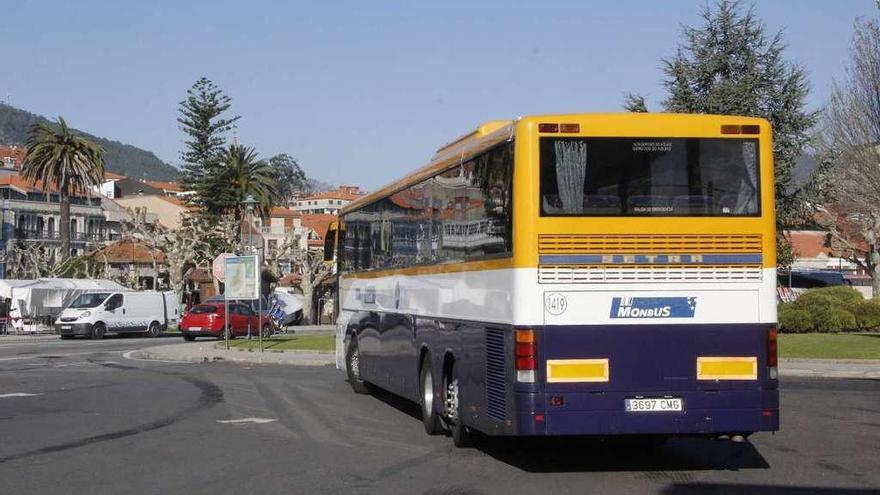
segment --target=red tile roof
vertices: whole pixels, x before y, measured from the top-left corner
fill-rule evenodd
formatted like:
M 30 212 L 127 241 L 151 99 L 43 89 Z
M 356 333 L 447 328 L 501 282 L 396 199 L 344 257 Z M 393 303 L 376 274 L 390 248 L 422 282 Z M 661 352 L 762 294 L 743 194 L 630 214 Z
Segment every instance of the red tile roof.
M 328 199 L 337 199 L 353 201 L 363 196 L 362 194 L 353 194 L 350 188 L 345 188 L 329 191 L 322 191 L 302 198 L 301 201 Z
M 116 180 L 125 179 L 126 177 L 125 175 L 117 174 L 112 172 L 106 171 L 104 173 L 104 179 L 107 180 Z
M 320 239 L 324 239 L 324 238 L 331 223 L 337 220 L 338 216 L 327 214 L 303 214 L 301 222 L 304 227 L 314 230 L 318 235 Z
M 175 182 L 168 182 L 158 181 L 144 180 L 143 182 L 148 185 L 155 188 L 160 189 L 167 191 L 178 192 L 183 192 L 181 185 Z
M 13 172 L 8 174 L 0 175 L 0 186 L 9 186 L 17 188 L 25 192 L 44 192 L 42 180 L 32 183 L 20 175 L 20 172 Z M 70 195 L 78 197 L 84 197 L 87 195 L 84 192 L 76 190 L 72 190 Z M 58 193 L 58 189 L 54 185 L 49 188 L 49 193 Z M 97 196 L 96 194 L 92 196 Z
M 132 240 L 122 240 L 92 252 L 89 256 L 99 262 L 118 263 L 129 263 L 152 264 L 154 260 L 158 263 L 165 263 L 165 255 L 162 251 L 151 249 L 146 245 L 140 241 Z
M 792 246 L 795 257 L 800 258 L 815 258 L 821 255 L 832 257 L 832 248 L 825 246 L 828 232 L 820 231 L 789 231 L 788 236 Z
M 283 217 L 292 217 L 294 218 L 302 216 L 300 213 L 294 210 L 288 208 L 282 207 L 273 207 L 270 212 L 270 217 L 276 217 L 274 218 Z

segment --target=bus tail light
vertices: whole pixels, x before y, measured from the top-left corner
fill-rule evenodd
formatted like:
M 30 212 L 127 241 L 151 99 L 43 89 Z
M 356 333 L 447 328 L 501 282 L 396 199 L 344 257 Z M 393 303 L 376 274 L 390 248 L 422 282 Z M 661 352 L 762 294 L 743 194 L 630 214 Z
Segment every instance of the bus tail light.
M 774 379 L 778 379 L 778 367 L 777 332 L 777 327 L 770 327 L 767 332 L 766 350 L 767 352 L 767 363 L 769 378 Z
M 555 133 L 559 132 L 559 124 L 555 123 L 538 123 L 538 131 L 544 133 Z
M 515 331 L 515 348 L 516 376 L 518 382 L 531 383 L 535 382 L 535 374 L 537 357 L 534 330 L 528 329 L 519 329 Z
M 756 125 L 721 125 L 721 134 L 744 134 L 755 135 L 760 133 L 760 126 Z

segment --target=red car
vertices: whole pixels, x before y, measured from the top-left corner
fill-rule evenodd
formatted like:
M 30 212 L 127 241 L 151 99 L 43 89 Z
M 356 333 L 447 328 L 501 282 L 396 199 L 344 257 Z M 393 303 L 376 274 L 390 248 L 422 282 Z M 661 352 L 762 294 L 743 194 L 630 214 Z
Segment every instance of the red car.
M 225 320 L 224 316 L 225 310 L 223 303 L 210 302 L 194 306 L 183 318 L 180 325 L 181 332 L 185 341 L 193 341 L 197 337 L 212 337 L 222 339 L 224 335 Z M 257 336 L 257 329 L 262 325 L 264 337 L 268 337 L 271 332 L 270 321 L 264 317 L 260 323 L 257 313 L 244 304 L 238 303 L 229 303 L 229 316 L 230 338 L 237 336 L 246 336 L 250 325 L 252 335 Z

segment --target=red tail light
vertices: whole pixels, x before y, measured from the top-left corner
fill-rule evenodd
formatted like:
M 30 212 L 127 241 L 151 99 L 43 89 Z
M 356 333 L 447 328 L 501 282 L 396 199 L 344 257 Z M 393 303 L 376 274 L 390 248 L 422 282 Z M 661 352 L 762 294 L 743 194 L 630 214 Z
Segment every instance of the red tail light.
M 555 133 L 559 132 L 559 124 L 555 123 L 539 123 L 538 128 L 539 132 L 546 133 Z
M 520 329 L 515 331 L 515 349 L 516 347 L 515 357 L 517 381 L 531 383 L 535 383 L 535 371 L 537 366 L 536 359 L 536 347 L 534 330 L 528 329 Z
M 777 343 L 777 329 L 774 327 L 770 327 L 767 332 L 767 366 L 773 368 L 777 367 L 778 360 Z

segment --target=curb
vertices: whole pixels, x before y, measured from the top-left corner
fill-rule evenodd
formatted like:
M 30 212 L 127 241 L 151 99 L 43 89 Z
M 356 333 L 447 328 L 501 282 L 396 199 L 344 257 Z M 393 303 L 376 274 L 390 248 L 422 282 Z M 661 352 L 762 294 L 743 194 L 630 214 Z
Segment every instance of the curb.
M 785 377 L 845 378 L 856 379 L 880 379 L 880 360 L 866 360 L 844 359 L 837 360 L 823 359 L 789 358 L 781 358 L 779 362 L 779 375 Z

